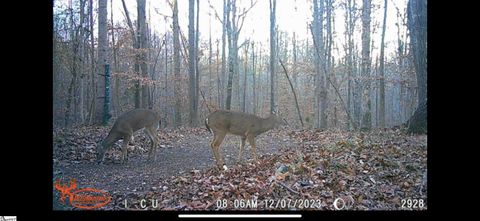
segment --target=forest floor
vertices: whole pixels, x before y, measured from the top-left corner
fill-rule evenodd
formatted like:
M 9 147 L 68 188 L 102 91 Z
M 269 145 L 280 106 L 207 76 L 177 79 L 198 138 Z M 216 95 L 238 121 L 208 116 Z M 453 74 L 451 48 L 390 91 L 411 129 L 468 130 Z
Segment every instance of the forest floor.
M 112 197 L 112 201 L 100 209 L 107 210 L 238 210 L 242 209 L 255 210 L 272 209 L 295 210 L 309 209 L 330 210 L 335 209 L 333 203 L 337 198 L 344 203 L 340 207 L 353 210 L 394 210 L 427 209 L 427 135 L 407 135 L 397 130 L 362 132 L 329 131 L 276 129 L 261 135 L 256 139 L 259 161 L 254 163 L 251 149 L 247 142 L 242 163 L 236 163 L 241 138 L 228 134 L 221 146 L 221 153 L 228 167 L 226 171 L 217 170 L 210 145 L 213 135 L 204 128 L 161 129 L 157 131 L 161 141 L 156 153 L 156 161 L 148 162 L 148 148 L 150 144 L 143 131 L 136 132 L 134 141 L 130 143 L 127 164 L 120 164 L 120 141 L 107 153 L 103 164 L 96 164 L 96 146 L 108 133 L 108 127 L 82 127 L 69 129 L 55 129 L 53 136 L 53 182 L 59 179 L 66 185 L 71 177 L 76 180 L 78 189 L 93 188 L 105 191 Z M 77 210 L 71 205 L 60 201 L 61 193 L 53 186 L 53 210 Z

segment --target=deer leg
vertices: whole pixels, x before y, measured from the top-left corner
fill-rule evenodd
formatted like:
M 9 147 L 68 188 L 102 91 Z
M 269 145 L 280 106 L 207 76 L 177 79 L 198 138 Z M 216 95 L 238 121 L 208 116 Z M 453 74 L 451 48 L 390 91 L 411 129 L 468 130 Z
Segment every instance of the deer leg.
M 122 163 L 126 163 L 128 160 L 127 152 L 127 148 L 132 136 L 132 134 L 128 134 L 123 137 L 122 152 Z
M 158 139 L 155 135 L 155 133 L 153 127 L 147 127 L 146 126 L 145 131 L 150 139 L 151 145 L 149 152 L 149 157 L 150 161 L 154 160 L 156 159 L 155 150 L 158 143 Z
M 242 161 L 242 157 L 245 144 L 246 137 L 241 137 L 241 144 L 239 152 L 239 156 L 237 161 L 238 163 Z
M 221 169 L 224 164 L 223 160 L 220 153 L 220 146 L 226 134 L 225 132 L 217 132 L 216 131 L 214 140 L 212 143 L 212 148 L 217 164 L 218 168 Z
M 152 154 L 154 153 L 156 145 L 156 141 L 155 139 L 152 131 L 151 128 L 147 127 L 145 129 L 146 134 L 147 134 L 151 144 L 149 151 L 148 157 L 151 162 L 153 156 Z
M 214 144 L 217 139 L 217 137 L 218 137 L 216 133 L 214 133 L 214 135 L 213 139 L 210 144 L 210 145 L 212 149 L 214 148 Z
M 248 141 L 250 144 L 252 148 L 253 153 L 255 161 L 258 161 L 257 153 L 256 152 L 255 137 L 251 135 L 247 136 Z

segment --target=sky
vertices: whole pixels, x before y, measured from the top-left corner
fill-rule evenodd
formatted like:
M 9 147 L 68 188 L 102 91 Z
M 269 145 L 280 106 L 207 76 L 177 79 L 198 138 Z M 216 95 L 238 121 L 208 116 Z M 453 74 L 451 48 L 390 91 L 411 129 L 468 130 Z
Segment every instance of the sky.
M 311 34 L 306 25 L 312 21 L 312 0 L 277 0 L 277 24 L 280 31 L 288 32 L 291 37 L 295 31 L 297 40 L 309 38 L 311 42 Z M 256 42 L 261 42 L 267 52 L 269 45 L 269 29 L 270 25 L 269 12 L 269 0 L 257 0 L 256 4 L 249 12 L 246 17 L 244 26 L 239 37 L 239 45 L 246 39 L 254 40 Z M 216 18 L 210 4 L 215 8 L 220 17 L 222 14 L 223 0 L 200 0 L 200 41 L 207 41 L 209 36 L 209 20 L 211 20 L 211 25 L 212 41 L 220 39 L 222 34 L 221 24 Z M 165 24 L 164 15 L 171 16 L 172 11 L 166 0 L 147 0 L 147 23 L 149 20 L 154 31 L 161 35 L 165 32 L 165 27 L 170 31 L 171 21 L 170 17 Z M 385 40 L 386 44 L 386 56 L 394 52 L 397 46 L 397 28 L 395 24 L 397 21 L 397 11 L 395 7 L 399 8 L 402 14 L 406 7 L 407 0 L 388 0 L 387 25 Z M 373 32 L 371 34 L 374 48 L 372 52 L 373 59 L 378 55 L 381 36 L 381 26 L 383 22 L 383 8 L 384 0 L 372 0 L 372 5 L 376 6 L 372 11 L 372 25 L 377 24 L 377 29 L 371 28 Z M 345 1 L 337 1 L 334 0 L 335 14 L 334 16 L 335 24 L 333 28 L 336 33 L 333 40 L 338 43 L 339 50 L 332 52 L 338 56 L 343 56 L 344 32 L 344 21 L 345 13 L 343 7 L 338 6 Z M 188 0 L 178 0 L 179 12 L 179 21 L 182 32 L 186 35 L 188 31 Z M 125 21 L 124 11 L 120 0 L 112 0 L 113 6 L 114 23 L 126 24 Z M 136 0 L 125 0 L 131 19 L 136 20 Z M 358 20 L 354 36 L 355 40 L 359 45 L 361 34 L 361 21 Z M 251 0 L 237 0 L 237 5 L 241 8 L 250 6 Z M 69 0 L 56 0 L 54 4 L 68 4 Z M 355 0 L 358 8 L 361 8 L 362 0 Z M 108 18 L 110 18 L 110 0 L 108 2 Z M 401 26 L 401 32 L 405 33 L 406 27 Z

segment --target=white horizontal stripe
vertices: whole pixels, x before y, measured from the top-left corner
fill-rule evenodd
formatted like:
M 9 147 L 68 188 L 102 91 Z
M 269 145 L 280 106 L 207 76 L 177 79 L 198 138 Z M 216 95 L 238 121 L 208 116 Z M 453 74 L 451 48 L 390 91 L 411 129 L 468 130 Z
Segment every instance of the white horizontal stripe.
M 179 214 L 178 217 L 181 218 L 300 218 L 303 216 L 300 214 Z

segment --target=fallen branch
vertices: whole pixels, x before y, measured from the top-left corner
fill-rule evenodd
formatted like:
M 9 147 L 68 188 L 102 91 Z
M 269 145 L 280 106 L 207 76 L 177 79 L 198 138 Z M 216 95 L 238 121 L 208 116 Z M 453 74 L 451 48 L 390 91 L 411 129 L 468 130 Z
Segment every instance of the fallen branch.
M 287 185 L 280 181 L 276 180 L 276 183 L 283 187 L 287 190 L 298 195 L 302 195 L 300 193 L 287 186 Z

